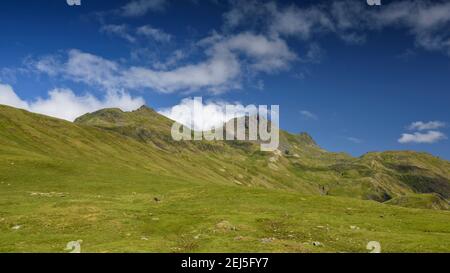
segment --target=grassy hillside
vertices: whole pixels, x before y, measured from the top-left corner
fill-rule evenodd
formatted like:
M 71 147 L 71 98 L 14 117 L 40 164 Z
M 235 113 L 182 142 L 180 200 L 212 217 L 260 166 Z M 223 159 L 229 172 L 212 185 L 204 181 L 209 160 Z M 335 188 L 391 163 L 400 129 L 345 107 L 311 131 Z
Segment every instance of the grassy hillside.
M 450 211 L 409 208 L 379 203 L 411 194 L 436 193 L 444 200 L 449 198 L 450 163 L 425 154 L 406 152 L 372 153 L 359 158 L 324 151 L 306 134 L 293 135 L 282 131 L 280 150 L 274 153 L 260 153 L 257 144 L 242 142 L 173 142 L 169 130 L 172 122 L 146 107 L 127 114 L 117 109 L 107 109 L 81 117 L 74 123 L 51 118 L 0 105 L 0 252 L 63 252 L 67 242 L 81 239 L 83 252 L 266 252 L 367 252 L 365 246 L 370 241 L 379 241 L 384 252 L 450 252 Z
M 118 109 L 107 109 L 81 117 L 74 122 L 78 124 L 91 126 L 116 132 L 144 143 L 152 145 L 162 151 L 180 153 L 187 155 L 190 161 L 216 155 L 222 163 L 234 165 L 228 168 L 224 168 L 233 179 L 227 179 L 226 183 L 232 181 L 238 184 L 251 185 L 289 189 L 316 194 L 353 197 L 383 202 L 406 194 L 423 193 L 437 193 L 446 198 L 450 198 L 450 163 L 427 154 L 412 152 L 398 152 L 370 153 L 360 158 L 354 158 L 344 153 L 331 153 L 321 149 L 307 133 L 293 134 L 281 130 L 279 151 L 272 153 L 259 153 L 259 143 L 243 142 L 236 141 L 216 142 L 201 141 L 187 142 L 176 142 L 171 139 L 170 132 L 172 121 L 160 115 L 145 106 L 138 110 L 130 113 L 125 113 Z
M 431 194 L 410 194 L 394 198 L 384 203 L 388 204 L 406 207 L 416 208 L 429 209 L 435 209 L 448 210 L 450 209 L 450 205 L 448 201 L 438 194 L 433 193 Z

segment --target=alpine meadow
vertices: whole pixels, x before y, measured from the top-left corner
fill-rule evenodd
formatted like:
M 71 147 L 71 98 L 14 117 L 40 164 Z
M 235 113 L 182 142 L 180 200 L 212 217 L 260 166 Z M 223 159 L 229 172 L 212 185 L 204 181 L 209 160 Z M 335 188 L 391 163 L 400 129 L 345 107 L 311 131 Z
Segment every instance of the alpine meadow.
M 281 130 L 279 151 L 261 152 L 258 144 L 242 141 L 229 142 L 225 141 L 175 142 L 170 137 L 171 121 L 146 106 L 132 112 L 124 112 L 118 109 L 106 109 L 80 117 L 73 123 L 5 106 L 0 106 L 1 189 L 0 252 L 64 252 L 66 242 L 80 239 L 85 252 L 367 252 L 366 245 L 369 241 L 380 241 L 384 252 L 448 252 L 450 244 L 449 208 L 450 186 L 450 162 L 423 153 L 411 152 L 390 152 L 370 153 L 358 158 L 322 150 L 307 133 L 294 135 Z

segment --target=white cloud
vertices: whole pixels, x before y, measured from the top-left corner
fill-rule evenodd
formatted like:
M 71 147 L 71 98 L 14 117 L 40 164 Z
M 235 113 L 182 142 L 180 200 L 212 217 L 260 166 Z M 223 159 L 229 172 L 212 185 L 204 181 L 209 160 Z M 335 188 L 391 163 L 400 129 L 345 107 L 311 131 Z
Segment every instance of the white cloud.
M 118 25 L 108 24 L 110 25 L 105 25 L 101 27 L 100 31 L 104 33 L 106 33 L 110 35 L 115 35 L 128 41 L 129 42 L 133 43 L 136 42 L 136 38 L 132 35 L 131 36 L 130 31 L 127 25 Z
M 436 1 L 434 3 L 430 1 L 398 1 L 386 6 L 376 17 L 378 19 L 377 23 L 388 25 L 399 23 L 410 27 L 419 32 L 427 30 L 431 31 L 444 25 L 450 22 L 450 4 L 448 1 L 447 3 Z
M 130 29 L 129 25 L 122 24 L 120 25 L 108 24 L 104 25 L 100 28 L 100 32 L 119 37 L 131 43 L 136 43 L 139 37 L 144 37 L 161 43 L 165 43 L 170 42 L 173 37 L 169 34 L 160 29 L 155 28 L 149 25 L 142 26 L 135 29 Z
M 201 41 L 196 45 L 203 48 L 206 56 L 204 60 L 194 63 L 176 66 L 176 62 L 185 57 L 182 51 L 178 51 L 167 64 L 156 65 L 154 69 L 140 66 L 128 67 L 102 57 L 80 51 L 75 49 L 68 52 L 67 60 L 61 62 L 62 57 L 56 56 L 29 62 L 29 67 L 33 67 L 37 71 L 54 77 L 59 75 L 64 79 L 102 87 L 107 90 L 138 89 L 150 89 L 164 93 L 206 90 L 213 93 L 218 93 L 241 88 L 241 79 L 246 76 L 254 76 L 260 73 L 275 73 L 281 70 L 289 68 L 291 62 L 297 59 L 296 53 L 291 52 L 284 40 L 246 32 L 235 35 L 225 36 L 214 34 Z
M 443 51 L 450 55 L 450 38 L 448 34 L 448 29 L 450 21 L 450 3 L 441 2 L 421 1 L 400 1 L 387 6 L 381 13 L 376 15 L 375 17 L 378 24 L 383 27 L 388 26 L 401 26 L 407 28 L 412 35 L 414 35 L 416 41 L 416 45 L 428 50 L 434 50 Z
M 112 24 L 103 25 L 100 29 L 100 32 L 105 33 L 111 36 L 116 36 L 121 38 L 131 43 L 136 43 L 143 40 L 138 38 L 146 38 L 144 42 L 148 42 L 148 40 L 152 40 L 161 43 L 166 43 L 170 42 L 173 38 L 171 34 L 165 32 L 164 30 L 155 28 L 149 25 L 146 25 L 135 28 L 132 28 L 125 24 L 118 25 Z
M 285 41 L 277 37 L 270 37 L 249 32 L 244 32 L 232 35 L 222 35 L 215 33 L 199 42 L 200 46 L 208 47 L 207 52 L 214 54 L 218 52 L 226 52 L 235 56 L 240 62 L 240 66 L 246 66 L 246 70 L 252 74 L 256 74 L 261 72 L 268 73 L 275 73 L 281 70 L 289 69 L 291 63 L 298 59 L 297 55 L 291 51 Z
M 122 16 L 127 17 L 140 17 L 145 15 L 150 11 L 158 11 L 164 9 L 165 6 L 167 1 L 165 0 L 134 0 L 123 6 L 119 11 Z
M 240 115 L 231 115 L 225 111 L 225 105 L 232 105 L 236 110 L 236 112 L 240 113 L 244 116 L 245 107 L 239 103 L 230 104 L 223 101 L 211 101 L 203 103 L 202 100 L 184 98 L 179 104 L 169 108 L 161 109 L 157 112 L 169 118 L 196 130 L 202 130 L 204 131 L 209 130 L 215 126 L 220 125 Z M 195 109 L 202 109 L 202 111 L 193 115 Z
M 59 70 L 60 61 L 57 57 L 57 56 L 52 55 L 48 55 L 43 57 L 36 61 L 26 60 L 26 65 L 28 66 L 32 66 L 39 71 L 43 72 L 51 76 L 55 76 L 59 73 L 58 68 Z
M 234 28 L 240 26 L 245 21 L 249 22 L 252 20 L 259 20 L 265 16 L 266 9 L 262 8 L 262 3 L 258 1 L 254 0 L 243 1 L 237 0 L 230 0 L 232 8 L 228 12 L 223 15 L 226 27 L 230 28 Z
M 140 97 L 133 97 L 129 94 L 124 92 L 108 92 L 101 100 L 91 94 L 87 94 L 80 96 L 76 95 L 71 89 L 56 89 L 49 91 L 48 98 L 38 98 L 33 101 L 27 101 L 20 99 L 14 91 L 11 86 L 0 84 L 0 104 L 8 105 L 14 107 L 19 108 L 33 112 L 71 121 L 84 114 L 106 108 L 119 108 L 125 111 L 129 111 L 134 110 L 145 104 L 145 100 Z
M 149 89 L 164 93 L 197 91 L 204 90 L 215 93 L 241 88 L 244 77 L 250 78 L 254 82 L 258 82 L 255 77 L 262 73 L 274 73 L 289 69 L 294 61 L 313 62 L 320 62 L 323 51 L 317 43 L 311 42 L 309 48 L 303 57 L 299 57 L 289 47 L 285 39 L 292 36 L 302 39 L 312 39 L 317 32 L 335 33 L 344 40 L 359 44 L 365 39 L 364 31 L 391 26 L 407 28 L 416 37 L 417 43 L 425 48 L 442 48 L 446 46 L 446 35 L 442 35 L 442 26 L 450 22 L 450 15 L 440 11 L 439 7 L 445 9 L 450 8 L 450 4 L 437 4 L 401 1 L 396 4 L 387 4 L 381 9 L 368 9 L 362 1 L 336 1 L 331 5 L 314 5 L 304 8 L 300 8 L 293 4 L 289 6 L 282 6 L 274 2 L 248 1 L 234 1 L 230 12 L 224 15 L 226 26 L 223 34 L 214 33 L 196 44 L 205 55 L 203 59 L 188 64 L 183 51 L 179 50 L 170 58 L 163 62 L 154 61 L 153 67 L 136 66 L 130 67 L 102 57 L 76 50 L 70 50 L 66 61 L 60 56 L 47 56 L 33 63 L 36 70 L 54 77 L 59 76 L 64 79 L 101 87 L 107 90 L 138 89 Z M 132 36 L 128 31 L 127 27 L 122 25 L 108 25 L 103 28 L 104 32 L 113 33 L 131 41 L 142 36 L 148 36 L 157 41 L 168 41 L 173 37 L 163 31 L 147 25 L 134 30 Z M 125 14 L 134 15 L 163 7 L 165 1 L 148 1 L 140 0 L 131 2 L 122 8 Z M 253 22 L 252 30 L 233 34 L 225 29 L 242 29 Z M 421 13 L 417 18 L 413 17 L 414 13 Z M 428 46 L 424 45 L 424 40 L 428 41 Z M 180 65 L 180 59 L 186 60 Z M 447 47 L 450 51 L 450 40 Z
M 158 42 L 170 42 L 172 38 L 173 37 L 169 34 L 160 29 L 155 28 L 149 25 L 145 25 L 138 28 L 136 32 L 140 35 L 153 39 Z
M 208 57 L 205 61 L 193 64 L 177 67 L 171 70 L 156 70 L 140 67 L 133 67 L 124 72 L 123 78 L 126 87 L 131 88 L 140 88 L 144 87 L 156 89 L 161 92 L 168 93 L 185 90 L 190 91 L 202 89 L 206 89 L 213 93 L 217 93 L 232 89 L 240 88 L 240 75 L 243 71 L 243 67 L 246 66 L 254 73 L 264 72 L 269 73 L 273 73 L 279 70 L 288 68 L 291 61 L 295 60 L 296 55 L 290 51 L 285 42 L 279 39 L 271 39 L 264 36 L 247 33 L 242 33 L 225 37 L 220 35 L 214 34 L 199 42 L 199 46 L 206 47 L 205 51 Z
M 6 85 L 0 84 L 0 104 L 6 105 L 22 109 L 28 109 L 28 103 L 25 102 L 20 99 L 14 91 L 10 85 Z
M 446 127 L 446 123 L 441 121 L 431 121 L 427 122 L 417 121 L 418 122 L 414 122 L 410 125 L 408 127 L 409 130 L 420 130 L 418 131 L 429 130 L 437 129 L 441 128 Z
M 243 26 L 252 28 L 272 36 L 291 37 L 296 37 L 304 40 L 313 39 L 316 34 L 325 33 L 334 33 L 340 38 L 348 43 L 359 44 L 364 43 L 366 39 L 366 32 L 386 28 L 403 28 L 414 37 L 416 45 L 427 50 L 442 51 L 450 55 L 450 36 L 447 31 L 450 24 L 450 2 L 440 1 L 397 1 L 390 3 L 383 3 L 382 9 L 369 8 L 363 0 L 349 0 L 335 1 L 328 5 L 312 5 L 300 8 L 294 4 L 283 6 L 274 1 L 267 2 L 251 0 L 249 1 L 233 1 L 231 10 L 224 15 L 226 27 L 230 29 L 236 29 Z
M 331 9 L 321 5 L 313 5 L 304 8 L 300 8 L 294 4 L 287 6 L 280 6 L 276 1 L 266 2 L 254 0 L 248 1 L 233 1 L 231 10 L 224 15 L 225 23 L 226 27 L 233 29 L 243 25 L 258 29 L 262 32 L 274 37 L 282 36 L 287 37 L 296 37 L 305 40 L 311 39 L 315 33 L 337 31 L 340 25 L 343 29 L 346 24 L 336 24 L 338 19 L 333 16 Z M 360 3 L 355 2 L 356 6 L 361 6 Z M 336 5 L 328 5 L 333 8 Z
M 170 93 L 178 91 L 193 91 L 201 89 L 206 89 L 214 93 L 222 92 L 228 89 L 239 88 L 237 78 L 240 72 L 240 65 L 236 57 L 228 52 L 223 51 L 221 52 L 216 52 L 207 60 L 203 62 L 183 66 L 166 71 L 156 70 L 139 67 L 133 67 L 125 71 L 123 75 L 124 85 L 129 88 L 151 88 L 164 93 Z
M 63 57 L 59 56 L 46 56 L 43 58 L 36 60 L 28 60 L 26 65 L 37 72 L 44 73 L 54 77 L 57 76 L 76 82 L 81 82 L 90 85 L 100 86 L 109 89 L 115 89 L 120 86 L 120 79 L 116 78 L 119 71 L 119 65 L 115 62 L 105 59 L 101 57 L 73 49 L 75 50 L 69 50 L 66 61 L 62 61 Z
M 416 132 L 412 134 L 402 134 L 402 137 L 397 141 L 402 144 L 413 143 L 424 143 L 431 144 L 447 138 L 446 135 L 441 132 L 437 131 L 429 131 L 425 133 Z
M 221 39 L 213 46 L 215 47 L 222 48 L 232 52 L 237 52 L 243 54 L 250 59 L 250 66 L 256 71 L 261 71 L 269 73 L 288 68 L 290 63 L 297 58 L 296 54 L 291 51 L 284 40 L 277 38 L 271 38 L 261 35 L 246 32 Z
M 347 140 L 352 142 L 356 144 L 360 144 L 363 143 L 363 140 L 355 137 L 346 137 Z
M 47 69 L 43 69 L 35 65 L 34 67 L 38 72 L 47 73 L 51 76 L 61 76 L 68 80 L 78 82 L 82 82 L 89 85 L 100 86 L 108 90 L 134 89 L 149 88 L 159 92 L 168 93 L 179 91 L 189 91 L 201 89 L 206 89 L 212 92 L 219 92 L 227 89 L 238 88 L 237 78 L 240 72 L 241 66 L 236 56 L 225 50 L 212 50 L 208 59 L 200 63 L 176 67 L 171 70 L 155 70 L 143 67 L 122 67 L 117 63 L 92 54 L 87 53 L 76 50 L 70 50 L 66 61 L 56 64 L 50 75 Z M 40 63 L 38 61 L 33 64 Z
M 119 65 L 114 62 L 92 54 L 82 52 L 78 50 L 70 50 L 67 62 L 66 62 L 62 68 L 62 72 L 72 80 L 91 84 L 95 84 L 107 87 L 112 87 L 117 86 L 117 80 L 115 77 L 119 69 Z
M 158 61 L 153 64 L 153 67 L 157 69 L 164 70 L 166 70 L 175 66 L 182 60 L 186 58 L 187 57 L 187 53 L 186 55 L 185 51 L 178 49 L 179 50 L 175 50 L 165 61 L 160 62 Z
M 325 29 L 333 29 L 333 23 L 327 14 L 318 7 L 314 6 L 306 9 L 297 8 L 294 4 L 283 9 L 279 9 L 275 3 L 271 3 L 268 7 L 268 10 L 271 14 L 273 22 L 270 24 L 269 28 L 272 33 L 280 34 L 290 36 L 296 36 L 305 39 L 309 39 L 314 32 L 319 32 Z
M 319 117 L 315 114 L 307 110 L 304 110 L 300 111 L 300 113 L 304 118 L 312 120 L 317 120 L 318 118 Z

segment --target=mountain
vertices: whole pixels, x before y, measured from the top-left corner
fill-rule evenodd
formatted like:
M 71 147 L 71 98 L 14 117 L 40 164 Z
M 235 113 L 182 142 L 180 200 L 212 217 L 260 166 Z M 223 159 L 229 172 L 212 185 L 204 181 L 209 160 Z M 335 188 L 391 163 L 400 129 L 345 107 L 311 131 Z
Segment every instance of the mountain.
M 218 251 L 236 252 L 259 251 L 306 252 L 332 252 L 337 251 L 364 252 L 367 241 L 376 240 L 386 243 L 386 251 L 450 251 L 448 200 L 450 196 L 450 163 L 425 153 L 407 152 L 376 152 L 355 158 L 343 153 L 333 153 L 323 150 L 307 133 L 293 134 L 281 130 L 279 151 L 262 153 L 257 142 L 229 141 L 173 141 L 170 134 L 173 121 L 144 106 L 134 112 L 124 112 L 119 109 L 105 109 L 80 117 L 73 123 L 5 106 L 0 106 L 0 239 L 0 251 L 29 251 L 61 252 L 67 242 L 82 239 L 87 250 L 94 252 L 110 251 L 115 252 L 142 251 L 165 252 Z M 322 247 L 312 245 L 320 240 Z
M 253 172 L 232 168 L 231 173 L 240 184 L 248 184 L 251 180 L 254 184 L 265 185 L 269 182 L 270 186 L 298 190 L 305 192 L 341 196 L 354 197 L 382 202 L 408 194 L 420 194 L 435 193 L 446 199 L 450 198 L 450 163 L 427 154 L 412 152 L 396 152 L 370 153 L 358 158 L 353 158 L 348 155 L 328 152 L 320 148 L 308 133 L 292 134 L 280 129 L 280 141 L 279 150 L 274 153 L 260 153 L 257 140 L 253 143 L 238 141 L 210 142 L 206 141 L 178 142 L 172 140 L 170 132 L 173 121 L 160 115 L 150 108 L 144 106 L 137 110 L 127 113 L 117 109 L 106 109 L 90 114 L 84 115 L 76 120 L 75 124 L 86 125 L 109 130 L 135 139 L 141 142 L 150 143 L 155 147 L 167 151 L 175 151 L 180 152 L 187 150 L 206 156 L 213 152 L 225 152 L 232 159 L 220 158 L 223 162 L 232 163 L 233 159 L 232 155 L 241 156 L 244 151 L 246 157 L 242 165 L 254 170 Z M 265 174 L 264 184 L 255 174 Z M 243 181 L 239 181 L 238 175 L 247 176 Z M 248 117 L 244 122 L 248 130 Z M 263 171 L 270 168 L 270 174 Z M 271 177 L 277 177 L 275 182 Z

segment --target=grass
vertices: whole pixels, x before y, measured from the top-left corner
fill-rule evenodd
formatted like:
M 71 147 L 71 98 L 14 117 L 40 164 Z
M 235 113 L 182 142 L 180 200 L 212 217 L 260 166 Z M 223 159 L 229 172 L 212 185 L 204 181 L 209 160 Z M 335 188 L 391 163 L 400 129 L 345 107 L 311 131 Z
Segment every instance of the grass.
M 352 194 L 357 197 L 374 190 L 369 176 L 381 168 L 387 177 L 376 181 L 401 192 L 409 189 L 393 178 L 409 170 L 405 168 L 394 172 L 391 163 L 420 159 L 420 168 L 425 169 L 426 161 L 414 155 L 396 161 L 395 155 L 382 161 L 377 153 L 361 159 L 348 159 L 346 155 L 328 154 L 312 146 L 309 140 L 303 145 L 312 152 L 301 158 L 283 156 L 277 159 L 278 172 L 267 168 L 269 160 L 273 155 L 232 147 L 222 143 L 209 143 L 210 147 L 193 144 L 178 147 L 164 141 L 164 149 L 150 142 L 137 140 L 132 136 L 81 124 L 74 124 L 5 107 L 0 107 L 0 252 L 63 252 L 68 242 L 83 239 L 82 252 L 368 252 L 365 245 L 370 241 L 380 241 L 383 252 L 450 252 L 450 211 L 407 208 L 347 197 Z M 446 177 L 445 163 L 432 159 L 432 173 L 427 169 L 426 175 L 437 173 L 441 177 Z M 303 143 L 290 141 L 291 154 L 300 153 Z M 335 196 L 327 196 L 320 192 L 322 185 Z M 378 164 L 369 170 L 367 166 L 376 160 Z M 228 222 L 230 229 L 217 224 Z M 314 246 L 312 242 L 320 242 L 322 246 Z M 335 168 L 326 168 L 327 164 L 332 164 Z M 422 176 L 424 172 L 413 169 Z M 344 161 L 345 165 L 335 163 Z
M 306 195 L 280 190 L 272 190 L 234 186 L 210 185 L 160 176 L 123 169 L 98 167 L 97 174 L 80 177 L 72 173 L 58 174 L 58 179 L 43 177 L 37 181 L 33 172 L 14 180 L 2 178 L 0 202 L 0 252 L 63 252 L 66 242 L 82 239 L 84 252 L 366 252 L 365 245 L 370 241 L 380 241 L 384 252 L 448 252 L 450 244 L 450 212 L 403 208 L 349 198 Z M 235 230 L 218 229 L 217 224 L 225 220 L 236 226 Z M 32 192 L 64 193 L 64 196 L 33 196 Z M 317 240 L 324 246 L 316 247 L 311 244 Z M 269 242 L 263 242 L 265 238 L 276 238 Z M 13 226 L 22 226 L 14 231 Z M 20 170 L 21 165 L 14 167 Z
M 431 209 L 439 209 L 448 210 L 450 206 L 447 200 L 446 200 L 441 196 L 437 194 L 409 194 L 404 196 L 394 198 L 386 202 L 386 204 L 395 205 L 406 207 L 414 208 Z

